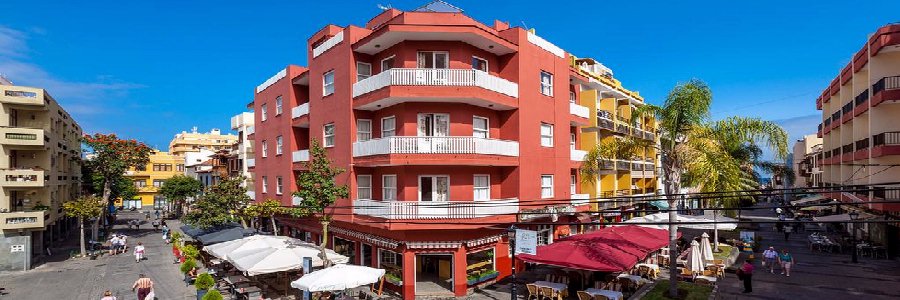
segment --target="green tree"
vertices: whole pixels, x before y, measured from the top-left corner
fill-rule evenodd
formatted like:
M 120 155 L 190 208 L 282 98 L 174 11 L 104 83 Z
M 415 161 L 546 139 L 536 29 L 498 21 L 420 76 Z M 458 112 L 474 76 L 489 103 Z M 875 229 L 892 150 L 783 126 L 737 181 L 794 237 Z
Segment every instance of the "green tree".
M 63 203 L 63 209 L 66 216 L 76 217 L 79 225 L 80 245 L 81 256 L 86 255 L 85 236 L 84 224 L 86 219 L 101 217 L 104 206 L 103 201 L 99 198 L 90 194 L 89 196 L 83 196 L 73 201 L 68 201 Z
M 185 204 L 187 199 L 198 196 L 202 190 L 202 186 L 201 182 L 191 177 L 181 175 L 177 175 L 165 180 L 159 191 L 163 196 L 174 204 L 176 216 L 181 217 L 183 213 Z
M 191 205 L 191 211 L 185 215 L 185 223 L 201 228 L 209 228 L 223 225 L 237 221 L 242 221 L 238 216 L 241 212 L 251 200 L 246 193 L 246 188 L 242 187 L 243 178 L 239 177 L 232 177 L 228 178 L 224 178 L 214 185 L 208 187 Z
M 224 299 L 222 294 L 217 290 L 216 289 L 212 289 L 207 292 L 202 298 L 202 300 L 222 300 Z
M 275 215 L 288 213 L 289 209 L 281 205 L 280 201 L 273 199 L 269 199 L 262 202 L 252 203 L 244 210 L 244 215 L 251 218 L 262 217 L 269 218 L 273 229 L 274 235 L 278 236 L 278 231 L 276 226 Z
M 322 241 L 320 245 L 322 259 L 328 267 L 330 264 L 325 251 L 328 239 L 328 226 L 331 220 L 331 215 L 326 212 L 326 208 L 334 203 L 336 199 L 349 197 L 349 189 L 346 184 L 340 185 L 335 182 L 335 177 L 345 172 L 342 168 L 332 167 L 332 161 L 328 158 L 325 150 L 317 140 L 313 140 L 310 147 L 310 158 L 306 165 L 307 171 L 301 173 L 298 178 L 298 191 L 292 195 L 301 198 L 301 208 L 290 212 L 294 215 L 312 215 L 318 217 L 322 227 Z
M 129 196 L 129 190 L 123 190 L 123 174 L 131 168 L 147 165 L 151 148 L 144 144 L 135 140 L 121 140 L 114 134 L 105 134 L 97 133 L 93 135 L 85 135 L 82 142 L 91 149 L 93 155 L 91 159 L 86 160 L 85 165 L 90 169 L 91 177 L 95 185 L 100 185 L 97 190 L 101 191 L 101 198 L 106 206 L 110 206 L 116 198 L 114 195 L 123 196 Z M 102 209 L 102 215 L 106 214 L 108 210 Z
M 683 184 L 699 187 L 703 191 L 726 192 L 724 199 L 733 199 L 726 193 L 736 193 L 747 188 L 748 175 L 745 168 L 748 161 L 734 157 L 740 147 L 762 143 L 774 150 L 779 157 L 785 157 L 787 145 L 787 136 L 781 128 L 772 122 L 753 118 L 732 117 L 717 121 L 711 121 L 709 111 L 712 101 L 712 92 L 704 82 L 695 79 L 673 88 L 662 106 L 646 105 L 639 107 L 632 113 L 633 121 L 645 117 L 654 117 L 659 127 L 659 143 L 657 147 L 660 158 L 665 195 L 669 205 L 669 220 L 676 220 L 675 202 Z M 627 137 L 621 140 L 602 143 L 590 151 L 580 172 L 585 180 L 596 181 L 600 169 L 598 165 L 602 160 L 628 157 L 634 155 L 636 149 L 647 146 L 647 142 Z M 676 296 L 677 269 L 673 259 L 670 265 L 670 295 Z M 670 237 L 670 249 L 676 249 L 677 224 L 669 225 Z

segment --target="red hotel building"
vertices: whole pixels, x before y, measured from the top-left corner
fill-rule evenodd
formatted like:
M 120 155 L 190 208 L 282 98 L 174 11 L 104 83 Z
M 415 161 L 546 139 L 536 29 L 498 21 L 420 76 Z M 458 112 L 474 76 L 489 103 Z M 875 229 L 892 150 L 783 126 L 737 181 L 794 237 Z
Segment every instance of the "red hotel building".
M 575 147 L 582 134 L 579 126 L 590 126 L 588 108 L 574 103 L 580 91 L 572 67 L 575 58 L 524 28 L 513 28 L 499 21 L 488 27 L 459 12 L 407 11 L 388 9 L 371 19 L 364 27 L 327 25 L 308 39 L 308 67 L 289 66 L 257 87 L 252 108 L 255 114 L 254 161 L 256 200 L 277 199 L 290 206 L 296 179 L 308 157 L 309 142 L 314 139 L 324 145 L 335 164 L 346 169 L 335 181 L 351 186 L 350 199 L 339 199 L 333 208 L 334 221 L 329 228 L 329 246 L 351 257 L 351 263 L 387 269 L 388 287 L 411 299 L 418 295 L 465 296 L 473 287 L 510 275 L 510 257 L 504 229 L 514 222 L 590 222 L 588 196 L 578 193 L 577 171 L 584 152 Z M 322 226 L 313 219 L 284 218 L 278 218 L 282 232 L 317 242 Z M 583 226 L 535 226 L 541 243 L 584 229 Z M 517 219 L 517 212 L 530 211 Z

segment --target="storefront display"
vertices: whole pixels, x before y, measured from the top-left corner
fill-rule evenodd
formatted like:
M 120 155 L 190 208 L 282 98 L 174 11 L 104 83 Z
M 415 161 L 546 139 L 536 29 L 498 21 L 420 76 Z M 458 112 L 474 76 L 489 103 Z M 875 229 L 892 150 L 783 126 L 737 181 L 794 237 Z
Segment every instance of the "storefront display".
M 466 272 L 467 274 L 467 284 L 471 286 L 494 279 L 500 274 L 495 270 L 494 252 L 494 248 L 467 254 L 466 258 L 467 264 Z
M 385 281 L 396 286 L 401 286 L 403 283 L 402 279 L 403 275 L 402 268 L 402 255 L 392 251 L 383 249 L 379 249 L 379 265 L 378 267 L 385 270 Z

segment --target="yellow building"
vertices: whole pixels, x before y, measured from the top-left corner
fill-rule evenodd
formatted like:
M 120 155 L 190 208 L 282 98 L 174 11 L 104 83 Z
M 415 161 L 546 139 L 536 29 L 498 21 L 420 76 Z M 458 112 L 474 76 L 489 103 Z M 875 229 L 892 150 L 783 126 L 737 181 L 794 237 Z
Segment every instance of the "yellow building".
M 132 179 L 138 191 L 138 195 L 133 199 L 123 201 L 120 199 L 118 204 L 128 208 L 144 208 L 163 209 L 167 207 L 167 200 L 158 192 L 165 180 L 179 174 L 184 174 L 184 161 L 183 157 L 156 150 L 149 155 L 149 161 L 145 167 L 127 171 L 125 176 Z
M 205 149 L 213 151 L 226 150 L 231 150 L 234 145 L 238 143 L 238 136 L 233 134 L 222 134 L 219 129 L 213 129 L 209 132 L 205 133 L 198 133 L 195 127 L 191 132 L 184 131 L 175 135 L 169 146 L 169 151 L 172 155 L 183 156 L 187 152 L 197 152 L 201 149 Z
M 655 120 L 648 117 L 632 122 L 632 111 L 644 104 L 643 98 L 636 92 L 626 89 L 612 75 L 612 71 L 593 59 L 587 58 L 579 58 L 570 56 L 571 77 L 574 87 L 570 97 L 573 104 L 586 107 L 592 117 L 588 126 L 581 127 L 582 138 L 576 147 L 585 151 L 595 148 L 599 143 L 631 136 L 652 141 L 658 143 Z M 588 194 L 590 199 L 600 198 L 594 205 L 593 209 L 634 208 L 639 203 L 647 203 L 635 201 L 628 202 L 612 201 L 616 197 L 627 197 L 634 200 L 634 196 L 654 196 L 658 188 L 657 167 L 657 150 L 653 147 L 647 147 L 633 157 L 617 159 L 600 163 L 602 171 L 596 182 L 581 183 L 581 192 Z

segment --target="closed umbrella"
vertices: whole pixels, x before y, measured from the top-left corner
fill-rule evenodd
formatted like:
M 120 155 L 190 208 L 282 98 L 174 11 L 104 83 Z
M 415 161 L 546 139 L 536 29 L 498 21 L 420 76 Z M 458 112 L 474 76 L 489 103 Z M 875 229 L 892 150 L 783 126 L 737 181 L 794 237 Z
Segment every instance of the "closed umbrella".
M 689 256 L 686 262 L 686 267 L 693 273 L 702 273 L 705 266 L 702 259 L 699 244 L 697 241 L 692 241 Z
M 712 248 L 709 240 L 709 236 L 705 231 L 701 236 L 701 241 L 700 245 L 701 251 L 701 257 L 704 262 L 709 262 L 714 260 L 714 258 Z
M 312 272 L 303 276 L 295 281 L 291 282 L 291 286 L 298 289 L 312 292 L 327 291 L 340 291 L 378 282 L 385 273 L 386 270 L 354 265 L 339 264 L 332 267 Z

